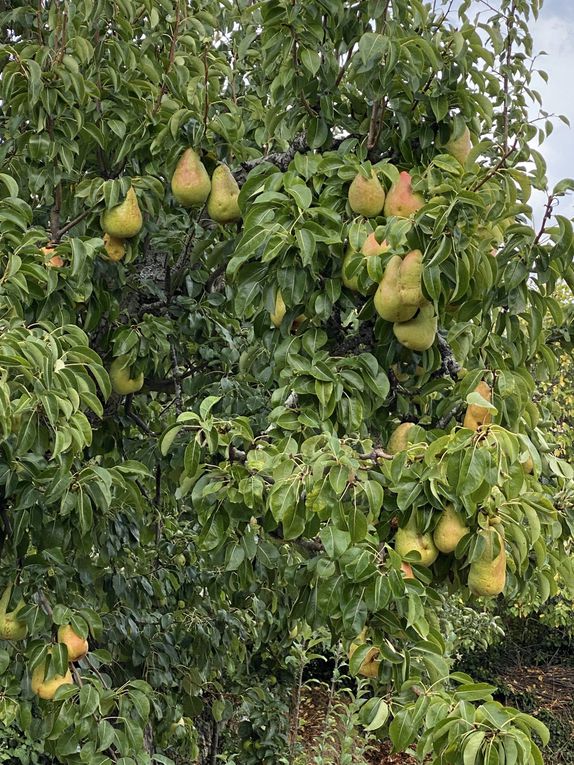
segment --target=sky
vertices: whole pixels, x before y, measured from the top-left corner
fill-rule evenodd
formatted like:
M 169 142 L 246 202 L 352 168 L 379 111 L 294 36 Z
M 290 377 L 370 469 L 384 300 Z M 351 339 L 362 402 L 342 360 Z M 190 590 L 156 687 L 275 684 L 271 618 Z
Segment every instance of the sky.
M 548 84 L 538 77 L 533 82 L 533 86 L 541 95 L 543 109 L 550 114 L 563 114 L 571 121 L 572 129 L 557 119 L 553 119 L 554 131 L 541 147 L 535 142 L 533 147 L 541 152 L 546 161 L 550 189 L 561 179 L 566 177 L 574 178 L 574 89 L 572 81 L 574 77 L 574 0 L 545 0 L 537 21 L 532 20 L 531 29 L 535 52 L 545 51 L 547 55 L 538 57 L 537 68 L 544 70 L 548 75 Z M 534 211 L 535 220 L 541 220 L 545 197 L 540 193 L 534 193 L 531 201 Z M 562 199 L 559 212 L 568 217 L 574 216 L 574 194 Z M 499 6 L 497 0 L 488 0 L 491 7 Z M 475 0 L 476 9 L 484 8 L 479 0 Z M 532 115 L 537 116 L 537 108 L 533 107 Z

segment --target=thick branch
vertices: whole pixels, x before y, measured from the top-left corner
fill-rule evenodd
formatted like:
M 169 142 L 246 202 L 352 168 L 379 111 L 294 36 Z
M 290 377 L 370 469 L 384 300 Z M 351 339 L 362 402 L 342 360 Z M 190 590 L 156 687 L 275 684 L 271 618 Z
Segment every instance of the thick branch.
M 441 368 L 434 373 L 433 374 L 434 377 L 441 376 L 446 373 L 454 380 L 458 380 L 458 374 L 462 368 L 455 358 L 452 350 L 443 336 L 438 332 L 436 338 L 438 348 L 441 356 L 442 361 Z

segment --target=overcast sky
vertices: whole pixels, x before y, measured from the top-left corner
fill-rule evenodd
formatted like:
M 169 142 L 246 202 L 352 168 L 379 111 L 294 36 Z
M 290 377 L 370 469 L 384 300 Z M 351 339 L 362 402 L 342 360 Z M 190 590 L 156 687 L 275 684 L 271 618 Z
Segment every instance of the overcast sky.
M 547 162 L 550 189 L 559 179 L 567 177 L 574 179 L 574 0 L 544 0 L 543 7 L 537 21 L 532 21 L 531 32 L 534 42 L 535 52 L 545 51 L 547 55 L 538 57 L 537 68 L 542 69 L 548 73 L 548 85 L 538 76 L 533 83 L 533 87 L 540 92 L 543 102 L 543 108 L 550 114 L 564 114 L 571 121 L 572 129 L 557 119 L 553 120 L 555 130 L 540 148 L 536 142 L 534 148 L 539 149 Z M 560 213 L 569 217 L 574 216 L 574 195 L 562 199 Z M 534 210 L 535 219 L 540 220 L 545 197 L 537 194 L 531 200 Z M 499 6 L 497 0 L 489 0 L 490 7 Z M 476 9 L 484 9 L 479 0 L 475 0 Z M 537 109 L 533 109 L 533 116 L 537 115 Z M 491 14 L 486 10 L 485 19 Z

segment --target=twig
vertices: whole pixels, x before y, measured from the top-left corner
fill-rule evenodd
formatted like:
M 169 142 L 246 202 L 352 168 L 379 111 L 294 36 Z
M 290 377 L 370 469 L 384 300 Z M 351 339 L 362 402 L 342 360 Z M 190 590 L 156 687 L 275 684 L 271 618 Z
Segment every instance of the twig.
M 376 146 L 381 128 L 381 114 L 383 113 L 384 105 L 384 100 L 382 99 L 374 102 L 372 106 L 370 123 L 367 141 L 367 149 L 370 150 Z
M 359 459 L 377 462 L 379 459 L 392 460 L 395 456 L 385 451 L 381 448 L 375 448 L 370 452 L 366 454 L 359 454 Z
M 504 165 L 506 160 L 514 151 L 518 143 L 518 136 L 511 147 L 505 151 L 503 155 L 499 161 L 485 176 L 479 183 L 472 188 L 472 191 L 475 192 L 479 190 L 487 181 L 497 173 L 500 168 Z
M 133 398 L 133 394 L 127 394 L 125 401 L 125 412 L 126 416 L 134 422 L 143 433 L 149 436 L 156 436 L 157 434 L 153 432 L 141 418 L 137 414 L 133 412 L 132 408 Z
M 153 113 L 155 114 L 161 105 L 161 101 L 167 90 L 167 78 L 175 60 L 175 54 L 178 36 L 180 17 L 180 13 L 179 2 L 176 2 L 175 15 L 169 53 L 168 62 L 164 75 L 164 78 L 153 109 Z
M 456 360 L 453 352 L 446 340 L 440 333 L 437 333 L 436 338 L 438 347 L 442 361 L 441 368 L 434 373 L 433 376 L 441 376 L 446 372 L 454 380 L 458 380 L 458 374 L 462 368 L 461 366 Z
M 51 241 L 57 243 L 60 237 L 60 216 L 62 200 L 62 188 L 61 183 L 58 183 L 54 191 L 54 203 L 51 210 L 50 219 Z
M 341 66 L 337 75 L 334 85 L 335 88 L 337 88 L 341 82 L 347 70 L 353 55 L 355 51 L 355 44 L 353 43 L 347 52 L 347 55 L 345 60 Z
M 552 216 L 552 211 L 555 199 L 555 195 L 549 195 L 547 201 L 543 218 L 540 228 L 533 242 L 533 247 L 537 245 L 544 233 L 546 225 Z
M 93 212 L 95 206 L 84 211 L 71 221 L 66 224 L 59 229 L 57 235 L 52 237 L 53 242 L 55 243 L 59 242 L 64 234 L 65 234 L 74 227 L 87 217 L 87 216 Z
M 175 346 L 172 342 L 171 346 L 172 364 L 172 375 L 174 383 L 175 393 L 175 408 L 178 415 L 182 412 L 181 398 L 181 388 L 180 379 L 178 376 L 178 360 Z
M 456 418 L 465 406 L 465 402 L 460 402 L 455 405 L 442 417 L 437 420 L 435 427 L 440 430 L 444 430 L 452 418 Z
M 290 732 L 289 753 L 290 762 L 294 762 L 298 735 L 300 718 L 301 696 L 303 681 L 303 677 L 305 662 L 304 658 L 301 658 L 297 676 L 297 681 L 293 691 L 293 707 L 291 728 Z
M 212 730 L 212 735 L 210 753 L 209 765 L 216 765 L 217 761 L 217 757 L 219 745 L 219 725 L 218 721 L 214 719 L 214 722 Z
M 51 606 L 44 593 L 40 588 L 37 592 L 37 598 L 40 605 L 48 617 L 51 619 L 53 615 L 53 611 Z
M 78 685 L 80 688 L 83 687 L 83 682 L 81 677 L 76 666 L 72 663 L 70 668 L 76 685 Z

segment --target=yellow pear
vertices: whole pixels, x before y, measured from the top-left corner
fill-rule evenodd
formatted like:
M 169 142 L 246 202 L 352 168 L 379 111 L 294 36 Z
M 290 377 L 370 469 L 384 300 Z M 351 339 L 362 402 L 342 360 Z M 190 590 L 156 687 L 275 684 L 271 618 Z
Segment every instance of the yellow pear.
M 472 593 L 479 596 L 493 596 L 503 592 L 506 580 L 506 555 L 503 530 L 501 526 L 497 525 L 482 529 L 478 534 L 484 539 L 485 548 L 480 558 L 472 562 L 469 569 L 468 586 Z
M 271 321 L 276 328 L 280 327 L 287 311 L 281 291 L 277 289 L 274 313 L 273 311 L 270 315 Z M 301 314 L 293 319 L 293 329 L 297 329 L 306 319 L 305 315 Z
M 377 658 L 380 653 L 380 649 L 374 645 L 368 652 L 357 673 L 365 677 L 374 678 L 378 677 L 379 672 L 379 668 L 381 661 Z M 365 627 L 353 642 L 351 643 L 348 655 L 350 660 L 359 647 L 366 643 L 366 629 Z
M 104 232 L 112 236 L 120 239 L 131 238 L 139 233 L 143 224 L 143 220 L 134 188 L 130 186 L 126 195 L 123 201 L 117 205 L 104 211 L 101 222 Z
M 392 185 L 386 197 L 384 208 L 384 213 L 386 217 L 394 216 L 401 217 L 409 217 L 419 210 L 425 204 L 424 199 L 420 194 L 412 192 L 412 179 L 409 172 L 404 171 L 399 174 L 399 178 Z
M 31 688 L 34 693 L 41 698 L 47 700 L 52 700 L 54 697 L 58 688 L 63 685 L 68 684 L 73 684 L 72 674 L 68 668 L 65 675 L 56 675 L 48 680 L 45 680 L 46 664 L 41 662 L 33 671 L 31 681 Z
M 25 604 L 21 601 L 12 612 L 7 612 L 8 607 L 13 586 L 10 582 L 5 589 L 0 599 L 0 639 L 7 640 L 20 640 L 25 638 L 27 633 L 27 627 L 25 623 L 18 620 L 18 612 L 22 609 Z
M 463 423 L 463 427 L 476 431 L 478 428 L 491 422 L 491 412 L 486 408 L 476 404 L 470 404 L 467 408 Z M 492 393 L 489 385 L 482 380 L 475 389 L 486 401 L 491 402 Z
M 406 322 L 394 323 L 393 327 L 393 331 L 398 341 L 405 347 L 415 351 L 421 352 L 429 349 L 432 345 L 436 336 L 437 326 L 437 318 L 432 303 L 428 303 L 421 307 L 415 317 Z
M 461 135 L 455 138 L 452 136 L 445 145 L 445 151 L 457 159 L 461 165 L 464 165 L 469 154 L 472 148 L 471 135 L 468 126 L 465 127 Z
M 240 190 L 238 185 L 229 168 L 225 165 L 221 164 L 214 170 L 211 181 L 211 189 L 207 204 L 207 211 L 210 217 L 215 221 L 222 224 L 233 222 L 241 219 L 241 212 L 238 203 L 238 198 Z
M 402 558 L 411 552 L 418 552 L 420 556 L 419 565 L 428 567 L 435 561 L 438 556 L 439 552 L 435 545 L 431 534 L 427 532 L 421 533 L 418 529 L 413 515 L 406 525 L 397 529 L 395 537 L 395 550 Z
M 356 255 L 355 251 L 349 246 L 344 257 L 342 265 L 342 280 L 344 285 L 349 289 L 359 292 L 358 277 L 357 273 L 348 276 L 348 269 L 350 260 Z M 389 247 L 386 240 L 379 244 L 376 239 L 374 232 L 365 239 L 361 249 L 360 253 L 366 257 L 370 257 L 374 255 L 378 255 L 387 251 Z
M 465 523 L 461 513 L 457 512 L 452 505 L 447 505 L 441 515 L 433 533 L 433 540 L 438 550 L 444 553 L 449 553 L 454 551 L 459 541 L 470 531 Z
M 110 367 L 109 374 L 113 390 L 120 395 L 127 395 L 138 391 L 142 388 L 144 381 L 144 377 L 143 372 L 133 378 L 130 377 L 130 370 L 127 364 L 127 355 L 123 355 L 114 359 Z
M 534 470 L 534 462 L 532 457 L 529 453 L 525 461 L 521 462 L 522 467 L 524 471 L 524 473 L 528 474 L 532 474 Z
M 57 634 L 58 642 L 66 645 L 68 654 L 68 661 L 73 662 L 82 658 L 88 653 L 89 647 L 87 639 L 81 638 L 73 629 L 70 624 L 60 626 Z
M 383 210 L 385 199 L 385 192 L 374 169 L 372 169 L 370 179 L 365 178 L 361 173 L 358 173 L 350 185 L 348 192 L 348 199 L 351 210 L 356 213 L 370 218 L 380 215 Z
M 107 259 L 113 262 L 119 262 L 125 255 L 125 245 L 124 240 L 105 233 L 103 237 L 104 244 L 104 248 L 107 254 Z
M 280 327 L 284 317 L 286 313 L 286 306 L 283 299 L 281 291 L 277 289 L 275 304 L 275 308 L 274 312 L 270 314 L 271 321 L 276 328 Z
M 174 197 L 183 207 L 200 207 L 206 202 L 211 190 L 211 182 L 207 172 L 197 153 L 189 147 L 184 152 L 178 162 L 171 180 L 171 189 Z
M 392 433 L 387 446 L 387 451 L 393 455 L 405 450 L 409 443 L 409 432 L 411 431 L 415 424 L 411 422 L 406 422 L 399 425 Z

